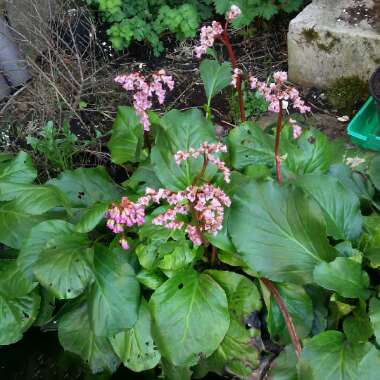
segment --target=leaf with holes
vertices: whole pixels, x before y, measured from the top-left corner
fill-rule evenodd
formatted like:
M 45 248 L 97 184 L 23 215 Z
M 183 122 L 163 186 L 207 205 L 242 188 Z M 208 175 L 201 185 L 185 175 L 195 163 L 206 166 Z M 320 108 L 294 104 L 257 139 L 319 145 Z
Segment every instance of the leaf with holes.
M 65 194 L 73 207 L 89 207 L 93 205 L 97 202 L 110 202 L 119 199 L 121 194 L 117 186 L 109 176 L 104 167 L 97 167 L 95 168 L 80 168 L 73 171 L 64 171 L 59 177 L 48 182 L 48 184 L 55 186 Z
M 137 322 L 133 327 L 116 335 L 115 337 L 111 338 L 111 343 L 115 351 L 125 366 L 135 372 L 140 372 L 154 368 L 160 362 L 161 356 L 153 340 L 151 329 L 151 314 L 147 302 L 143 299 L 142 299 Z

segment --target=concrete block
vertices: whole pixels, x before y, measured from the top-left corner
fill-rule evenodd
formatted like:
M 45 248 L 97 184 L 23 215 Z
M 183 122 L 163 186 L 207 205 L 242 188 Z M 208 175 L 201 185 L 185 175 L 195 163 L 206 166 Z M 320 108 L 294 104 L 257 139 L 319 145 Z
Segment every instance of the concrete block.
M 380 0 L 315 0 L 290 22 L 288 37 L 289 73 L 290 80 L 301 85 L 322 88 L 328 87 L 337 79 L 342 77 L 357 76 L 366 82 L 376 67 L 380 65 Z

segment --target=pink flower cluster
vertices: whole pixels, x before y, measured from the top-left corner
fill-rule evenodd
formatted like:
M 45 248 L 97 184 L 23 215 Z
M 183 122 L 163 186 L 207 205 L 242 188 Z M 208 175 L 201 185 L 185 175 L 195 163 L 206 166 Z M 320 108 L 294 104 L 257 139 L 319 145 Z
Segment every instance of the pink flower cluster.
M 223 32 L 223 28 L 221 24 L 217 21 L 213 21 L 211 26 L 204 26 L 201 28 L 200 39 L 200 45 L 196 47 L 195 48 L 194 50 L 197 58 L 199 59 L 207 52 L 208 48 L 211 48 L 214 44 L 216 38 L 220 36 Z
M 236 18 L 241 15 L 242 12 L 241 11 L 239 7 L 235 5 L 232 5 L 230 9 L 227 13 L 226 15 L 226 19 L 229 21 L 233 21 Z
M 269 111 L 271 112 L 280 113 L 280 102 L 282 105 L 283 109 L 287 109 L 289 102 L 291 100 L 293 108 L 298 110 L 299 112 L 303 114 L 311 111 L 310 107 L 306 106 L 304 101 L 300 97 L 299 91 L 296 89 L 285 84 L 287 80 L 287 72 L 277 72 L 273 74 L 274 82 L 268 84 L 264 82 L 261 82 L 256 78 L 252 76 L 249 78 L 250 84 L 251 89 L 256 89 L 269 103 Z
M 222 172 L 225 180 L 228 184 L 230 181 L 230 177 L 231 173 L 229 168 L 225 164 L 222 160 L 215 156 L 215 153 L 227 152 L 227 148 L 226 145 L 220 143 L 212 144 L 205 142 L 197 149 L 190 148 L 188 152 L 180 151 L 177 152 L 174 157 L 178 166 L 184 161 L 190 158 L 196 159 L 202 156 L 207 161 L 206 164 L 209 162 L 216 166 L 218 170 Z
M 240 77 L 243 73 L 241 69 L 237 68 L 235 68 L 233 72 L 231 84 L 234 88 L 237 88 L 237 82 Z
M 160 70 L 156 73 L 153 73 L 149 82 L 138 72 L 125 75 L 120 75 L 115 78 L 115 82 L 121 84 L 126 91 L 134 91 L 133 99 L 134 99 L 133 105 L 137 114 L 139 117 L 145 131 L 150 131 L 150 122 L 146 111 L 152 107 L 152 102 L 151 98 L 155 94 L 160 104 L 164 102 L 166 94 L 165 85 L 172 91 L 174 87 L 174 81 L 172 77 L 166 74 L 165 70 Z
M 166 228 L 175 230 L 185 228 L 190 239 L 194 245 L 202 245 L 202 233 L 206 232 L 216 235 L 222 228 L 224 217 L 224 207 L 228 207 L 232 204 L 230 198 L 220 189 L 210 184 L 205 184 L 201 187 L 193 186 L 189 186 L 185 191 L 174 193 L 165 189 L 161 189 L 157 191 L 147 188 L 146 195 L 152 197 L 157 204 L 164 200 L 172 207 L 156 217 L 152 221 L 153 224 L 163 226 Z M 176 219 L 178 215 L 187 215 L 193 211 L 195 214 L 195 225 Z
M 124 227 L 132 227 L 136 225 L 143 225 L 145 221 L 145 207 L 144 209 L 146 199 L 143 197 L 136 203 L 130 201 L 127 197 L 123 197 L 119 205 L 113 203 L 110 208 L 106 213 L 107 222 L 107 226 L 110 230 L 116 234 L 120 233 L 124 234 Z M 124 249 L 128 249 L 128 243 L 123 234 L 120 243 Z

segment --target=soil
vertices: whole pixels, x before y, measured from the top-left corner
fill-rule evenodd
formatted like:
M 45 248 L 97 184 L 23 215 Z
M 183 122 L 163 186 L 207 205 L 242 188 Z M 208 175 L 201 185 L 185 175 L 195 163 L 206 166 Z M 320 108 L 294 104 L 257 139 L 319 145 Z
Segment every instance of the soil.
M 371 94 L 379 103 L 380 101 L 380 69 L 378 69 L 373 75 L 370 80 L 369 85 Z

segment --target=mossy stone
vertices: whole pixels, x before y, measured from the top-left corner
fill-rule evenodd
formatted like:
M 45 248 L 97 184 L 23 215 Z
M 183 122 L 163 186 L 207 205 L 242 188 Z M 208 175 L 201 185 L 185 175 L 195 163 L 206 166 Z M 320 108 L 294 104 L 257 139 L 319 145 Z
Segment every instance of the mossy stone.
M 343 77 L 336 80 L 327 92 L 327 97 L 330 104 L 342 114 L 350 116 L 353 116 L 362 103 L 368 98 L 369 94 L 368 87 L 368 83 L 364 81 L 357 76 L 351 76 L 347 77 Z

